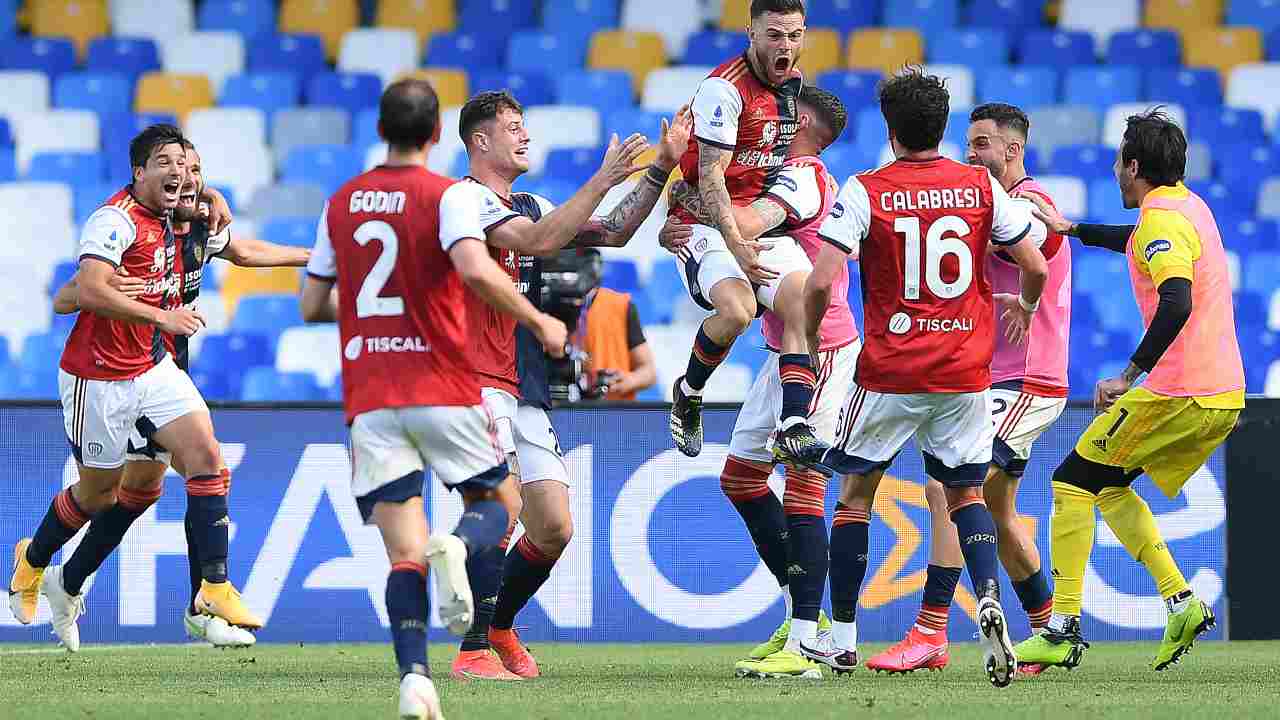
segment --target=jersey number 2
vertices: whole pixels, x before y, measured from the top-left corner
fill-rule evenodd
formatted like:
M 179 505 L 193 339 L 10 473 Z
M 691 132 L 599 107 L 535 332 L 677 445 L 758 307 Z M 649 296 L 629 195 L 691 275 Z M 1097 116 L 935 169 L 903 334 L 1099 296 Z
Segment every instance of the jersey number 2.
M 923 258 L 925 281 L 932 294 L 941 299 L 951 299 L 963 295 L 972 284 L 974 260 L 970 248 L 962 239 L 971 233 L 971 229 L 961 217 L 948 215 L 939 218 L 930 225 L 924 238 Z M 921 267 L 922 259 L 921 243 L 922 235 L 920 218 L 912 216 L 896 217 L 893 230 L 905 237 L 904 298 L 908 300 L 920 300 Z M 942 262 L 947 255 L 955 255 L 959 268 L 957 277 L 951 282 L 944 281 L 941 270 Z
M 398 253 L 398 238 L 393 227 L 383 221 L 370 220 L 363 223 L 356 229 L 353 237 L 356 243 L 363 247 L 375 240 L 380 242 L 382 250 L 361 286 L 356 299 L 356 313 L 358 318 L 381 316 L 396 316 L 404 314 L 404 300 L 399 297 L 384 297 L 380 295 L 388 280 L 395 266 Z

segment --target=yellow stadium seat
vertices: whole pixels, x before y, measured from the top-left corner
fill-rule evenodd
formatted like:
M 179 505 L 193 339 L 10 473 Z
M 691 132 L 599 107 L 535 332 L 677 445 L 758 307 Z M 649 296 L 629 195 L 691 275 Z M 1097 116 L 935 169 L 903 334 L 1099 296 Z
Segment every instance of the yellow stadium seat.
M 270 294 L 297 295 L 301 288 L 300 271 L 296 268 L 247 268 L 231 265 L 224 276 L 221 293 L 228 318 L 233 317 L 239 302 L 245 295 Z
M 610 30 L 597 32 L 593 35 L 588 56 L 588 67 L 596 69 L 615 69 L 627 71 L 632 77 L 634 93 L 640 94 L 645 78 L 651 70 L 667 65 L 666 51 L 662 36 L 654 32 Z
M 381 27 L 407 28 L 416 31 L 421 42 L 425 42 L 430 34 L 454 31 L 456 27 L 456 14 L 453 0 L 379 0 L 376 16 L 376 25 Z
M 1261 34 L 1255 27 L 1212 27 L 1182 32 L 1183 52 L 1183 62 L 1188 66 L 1204 66 L 1214 68 L 1218 70 L 1224 82 L 1231 69 L 1240 64 L 1261 62 L 1263 58 L 1263 43 Z
M 108 11 L 104 0 L 35 0 L 30 9 L 31 25 L 32 34 L 38 36 L 59 36 L 68 37 L 74 41 L 79 57 L 83 59 L 90 41 L 109 32 Z
M 804 71 L 805 81 L 812 84 L 818 74 L 842 67 L 843 59 L 840 34 L 836 31 L 828 29 L 808 29 L 805 34 L 805 43 L 800 62 L 800 68 Z
M 158 72 L 147 72 L 139 80 L 136 88 L 135 101 L 135 111 L 140 113 L 157 112 L 175 113 L 183 122 L 187 113 L 195 109 L 210 107 L 214 105 L 214 94 L 208 77 L 204 75 L 189 75 Z
M 884 28 L 857 30 L 851 33 L 848 45 L 848 67 L 856 69 L 879 70 L 887 74 L 892 74 L 908 64 L 921 64 L 923 60 L 923 41 L 918 31 L 907 29 Z
M 741 31 L 750 26 L 751 22 L 750 15 L 750 0 L 720 0 L 722 4 L 722 11 L 719 22 L 719 28 L 724 30 Z
M 404 74 L 399 77 L 412 77 L 424 79 L 430 82 L 438 97 L 441 108 L 454 107 L 464 105 L 470 96 L 469 89 L 469 77 L 465 70 L 450 68 L 426 68 L 414 70 Z
M 1144 25 L 1150 27 L 1169 28 L 1185 31 L 1216 27 L 1220 24 L 1223 14 L 1223 0 L 1147 0 L 1143 18 Z
M 358 0 L 285 0 L 280 8 L 279 27 L 281 32 L 315 34 L 322 38 L 327 58 L 331 62 L 336 60 L 342 37 L 345 33 L 359 25 L 360 19 Z

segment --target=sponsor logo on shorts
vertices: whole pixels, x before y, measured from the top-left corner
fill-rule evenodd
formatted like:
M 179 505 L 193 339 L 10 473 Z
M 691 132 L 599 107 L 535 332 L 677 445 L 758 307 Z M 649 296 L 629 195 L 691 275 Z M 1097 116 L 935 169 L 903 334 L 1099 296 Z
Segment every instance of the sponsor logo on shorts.
M 905 312 L 896 312 L 890 319 L 888 327 L 889 332 L 898 335 L 905 335 L 911 330 L 911 319 Z
M 104 450 L 104 446 L 100 443 L 95 441 L 87 444 L 85 449 L 91 457 L 97 457 L 101 455 Z
M 1144 256 L 1149 263 L 1155 255 L 1162 252 L 1169 252 L 1172 248 L 1171 244 L 1168 240 L 1158 239 L 1149 243 L 1144 250 Z

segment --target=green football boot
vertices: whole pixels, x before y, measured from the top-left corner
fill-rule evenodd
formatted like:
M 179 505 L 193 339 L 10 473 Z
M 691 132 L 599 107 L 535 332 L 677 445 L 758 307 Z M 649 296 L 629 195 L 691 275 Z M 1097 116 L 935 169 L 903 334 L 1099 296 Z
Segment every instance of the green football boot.
M 798 652 L 783 649 L 759 660 L 742 660 L 735 664 L 735 673 L 737 677 L 746 678 L 771 679 L 821 679 L 823 676 L 819 666 Z
M 1040 666 L 1039 671 L 1046 667 L 1056 667 L 1073 668 L 1079 665 L 1083 657 L 1084 651 L 1090 646 L 1082 637 L 1079 618 L 1069 618 L 1065 631 L 1057 632 L 1047 629 L 1017 644 L 1014 650 L 1019 666 Z
M 1170 613 L 1163 639 L 1152 664 L 1154 670 L 1161 671 L 1180 661 L 1183 655 L 1189 652 L 1196 639 L 1216 625 L 1216 619 L 1211 609 L 1196 597 L 1192 596 L 1180 612 Z
M 777 628 L 768 640 L 754 647 L 748 655 L 748 659 L 758 661 L 763 659 L 783 649 L 790 631 L 790 617 Z M 818 622 L 818 633 L 830 631 L 831 622 L 824 610 L 820 610 Z

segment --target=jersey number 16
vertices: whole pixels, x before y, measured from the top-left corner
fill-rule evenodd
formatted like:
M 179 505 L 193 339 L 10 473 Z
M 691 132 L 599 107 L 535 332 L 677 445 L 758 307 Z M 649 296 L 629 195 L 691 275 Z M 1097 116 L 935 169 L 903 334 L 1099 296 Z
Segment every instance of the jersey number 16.
M 951 299 L 963 295 L 972 284 L 974 259 L 970 248 L 962 239 L 970 234 L 971 229 L 963 219 L 954 215 L 948 215 L 939 218 L 930 224 L 924 236 L 923 260 L 921 251 L 922 230 L 920 217 L 911 216 L 897 217 L 894 222 L 894 230 L 905 237 L 904 296 L 906 300 L 920 300 L 921 267 L 922 260 L 925 268 L 925 281 L 931 293 L 941 299 Z M 958 273 L 954 281 L 946 282 L 942 276 L 942 261 L 948 255 L 954 255 L 958 263 Z

